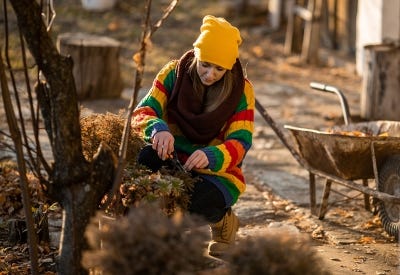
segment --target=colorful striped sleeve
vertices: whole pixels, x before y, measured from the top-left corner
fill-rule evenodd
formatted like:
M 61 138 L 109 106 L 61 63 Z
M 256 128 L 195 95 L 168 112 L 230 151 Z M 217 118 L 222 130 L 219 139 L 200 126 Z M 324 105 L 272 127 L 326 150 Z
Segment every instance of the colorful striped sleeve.
M 240 166 L 247 152 L 250 148 L 252 144 L 252 137 L 254 130 L 254 114 L 255 100 L 253 87 L 250 82 L 246 81 L 244 93 L 238 106 L 235 112 L 226 124 L 223 131 L 220 136 L 223 141 L 222 143 L 212 146 L 208 146 L 202 149 L 207 155 L 209 162 L 209 169 L 214 172 L 232 170 L 235 166 Z
M 170 131 L 166 122 L 167 120 L 166 107 L 168 100 L 176 79 L 175 68 L 177 64 L 177 60 L 174 60 L 165 65 L 156 76 L 152 86 L 147 94 L 139 103 L 132 115 L 132 123 L 131 121 L 132 130 L 142 136 L 145 141 L 150 142 L 150 140 L 154 135 L 156 133 L 160 131 Z

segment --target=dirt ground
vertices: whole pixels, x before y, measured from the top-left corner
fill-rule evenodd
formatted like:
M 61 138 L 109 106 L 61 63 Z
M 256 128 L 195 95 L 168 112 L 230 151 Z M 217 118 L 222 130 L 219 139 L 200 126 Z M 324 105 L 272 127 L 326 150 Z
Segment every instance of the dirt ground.
M 239 217 L 241 224 L 238 235 L 239 239 L 273 230 L 286 230 L 309 237 L 323 262 L 333 274 L 400 274 L 400 250 L 398 244 L 383 230 L 378 218 L 364 208 L 362 195 L 333 185 L 341 194 L 335 193 L 331 195 L 329 208 L 323 221 L 311 214 L 309 208 L 308 173 L 291 155 L 265 120 L 257 112 L 254 142 L 244 164 L 248 185 L 247 189 L 234 208 Z M 247 74 L 254 85 L 257 99 L 266 108 L 277 124 L 281 126 L 287 124 L 295 126 L 316 129 L 343 123 L 339 101 L 334 95 L 321 93 L 309 88 L 309 82 L 320 82 L 340 88 L 346 95 L 354 122 L 360 120 L 359 116 L 360 92 L 363 79 L 355 74 L 355 61 L 353 57 L 325 49 L 320 50 L 321 65 L 315 66 L 302 64 L 297 56 L 287 56 L 283 55 L 284 28 L 274 31 L 269 30 L 265 6 L 257 6 L 238 17 L 236 1 L 203 1 L 200 8 L 197 1 L 182 1 L 179 7 L 154 36 L 152 48 L 147 57 L 143 91 L 151 85 L 152 77 L 165 62 L 178 56 L 190 47 L 198 33 L 202 17 L 207 13 L 226 17 L 239 26 L 244 42 L 241 49 L 241 58 L 246 67 Z M 127 1 L 120 1 L 114 10 L 99 14 L 82 11 L 78 1 L 64 1 L 57 6 L 58 12 L 53 29 L 54 34 L 70 31 L 84 31 L 106 35 L 118 39 L 123 43 L 120 60 L 125 88 L 120 98 L 82 101 L 82 115 L 94 112 L 117 112 L 128 107 L 132 92 L 131 88 L 134 70 L 131 57 L 137 45 L 140 17 L 137 13 L 137 7 Z M 317 201 L 321 195 L 322 179 L 318 179 Z M 165 6 L 166 0 L 157 5 Z

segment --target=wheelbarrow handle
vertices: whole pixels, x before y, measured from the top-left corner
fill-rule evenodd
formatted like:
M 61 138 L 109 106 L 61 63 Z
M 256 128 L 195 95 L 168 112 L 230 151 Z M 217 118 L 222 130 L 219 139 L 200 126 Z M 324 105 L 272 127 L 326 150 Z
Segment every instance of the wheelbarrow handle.
M 311 82 L 310 85 L 310 87 L 316 90 L 324 91 L 334 93 L 336 93 L 333 91 L 337 90 L 335 87 L 331 86 L 321 83 L 315 82 Z
M 337 95 L 339 97 L 342 109 L 342 111 L 345 123 L 347 126 L 350 122 L 350 113 L 348 104 L 347 100 L 344 95 L 338 88 L 321 83 L 315 82 L 311 82 L 310 85 L 311 88 L 317 90 L 325 92 L 333 93 Z

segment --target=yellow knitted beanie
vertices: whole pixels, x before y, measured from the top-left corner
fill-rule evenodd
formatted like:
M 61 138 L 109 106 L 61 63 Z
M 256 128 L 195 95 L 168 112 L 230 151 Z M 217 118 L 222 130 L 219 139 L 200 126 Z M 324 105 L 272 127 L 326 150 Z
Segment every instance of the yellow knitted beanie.
M 231 70 L 236 61 L 239 56 L 239 52 L 238 48 L 242 41 L 239 30 L 228 22 L 223 18 L 219 17 L 218 18 L 211 15 L 206 15 L 203 19 L 203 23 L 200 29 L 201 33 L 197 39 L 193 44 L 196 57 L 201 61 L 215 64 L 229 70 Z

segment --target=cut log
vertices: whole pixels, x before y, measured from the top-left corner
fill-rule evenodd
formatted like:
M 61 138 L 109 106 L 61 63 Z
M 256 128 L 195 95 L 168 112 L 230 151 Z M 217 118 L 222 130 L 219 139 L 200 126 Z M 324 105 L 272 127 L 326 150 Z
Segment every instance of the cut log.
M 119 59 L 120 47 L 120 43 L 112 38 L 82 33 L 65 33 L 58 36 L 57 42 L 57 46 L 61 54 L 71 56 L 74 62 L 73 71 L 79 100 L 86 99 L 113 98 L 120 96 L 123 88 L 123 83 L 121 77 Z
M 375 45 L 368 45 L 364 47 L 364 60 L 362 88 L 360 101 L 361 117 L 370 120 L 400 120 L 400 47 L 395 45 L 387 44 L 379 44 Z

